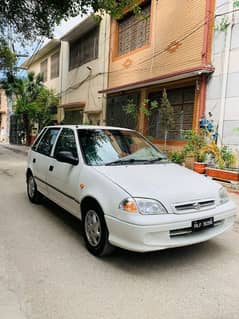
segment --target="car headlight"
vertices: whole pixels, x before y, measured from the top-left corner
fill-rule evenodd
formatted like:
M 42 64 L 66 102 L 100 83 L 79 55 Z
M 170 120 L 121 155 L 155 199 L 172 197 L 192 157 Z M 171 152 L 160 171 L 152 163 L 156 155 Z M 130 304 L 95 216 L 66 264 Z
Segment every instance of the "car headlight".
M 163 205 L 159 202 L 155 200 L 151 199 L 141 198 L 127 198 L 120 203 L 119 207 L 120 209 L 130 213 L 139 213 L 145 215 L 151 215 L 166 214 L 167 212 Z
M 229 201 L 229 197 L 226 189 L 224 188 L 220 188 L 219 193 L 220 200 L 220 204 L 223 204 Z

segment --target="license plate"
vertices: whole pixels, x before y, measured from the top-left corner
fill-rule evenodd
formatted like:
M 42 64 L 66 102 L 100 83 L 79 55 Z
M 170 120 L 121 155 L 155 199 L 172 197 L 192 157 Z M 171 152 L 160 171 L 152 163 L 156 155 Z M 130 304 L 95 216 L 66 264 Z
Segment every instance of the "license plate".
M 204 229 L 209 228 L 214 226 L 214 218 L 213 217 L 209 218 L 195 221 L 192 222 L 192 230 L 195 231 L 199 231 Z

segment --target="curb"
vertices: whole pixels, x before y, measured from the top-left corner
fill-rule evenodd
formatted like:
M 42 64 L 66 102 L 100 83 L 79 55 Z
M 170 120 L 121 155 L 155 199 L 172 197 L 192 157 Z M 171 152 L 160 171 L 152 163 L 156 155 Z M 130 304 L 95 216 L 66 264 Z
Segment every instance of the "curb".
M 0 144 L 0 146 L 4 148 L 12 151 L 19 154 L 28 155 L 29 148 L 25 147 L 26 146 L 21 146 L 17 147 L 9 145 Z

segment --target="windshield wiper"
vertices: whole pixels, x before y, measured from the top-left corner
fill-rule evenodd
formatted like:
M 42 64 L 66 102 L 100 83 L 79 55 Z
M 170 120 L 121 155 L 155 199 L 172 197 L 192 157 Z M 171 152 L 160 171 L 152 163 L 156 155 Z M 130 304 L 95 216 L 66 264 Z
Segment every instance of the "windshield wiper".
M 147 163 L 147 160 L 135 159 L 132 158 L 128 159 L 121 159 L 111 162 L 104 164 L 107 166 L 115 165 L 119 164 L 123 165 L 131 163 Z
M 153 163 L 163 161 L 167 161 L 169 160 L 165 157 L 160 157 L 146 161 L 149 163 Z

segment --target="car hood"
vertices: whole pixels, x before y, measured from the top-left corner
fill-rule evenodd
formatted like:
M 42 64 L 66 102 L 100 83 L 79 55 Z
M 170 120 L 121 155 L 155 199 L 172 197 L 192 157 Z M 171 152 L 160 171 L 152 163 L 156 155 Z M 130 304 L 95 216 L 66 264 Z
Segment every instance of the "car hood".
M 141 197 L 157 199 L 158 200 L 165 204 L 181 203 L 206 199 L 214 199 L 218 198 L 218 191 L 220 187 L 219 185 L 208 178 L 176 164 L 170 163 L 159 163 L 161 164 L 139 165 L 103 166 L 98 166 L 96 169 L 126 191 L 131 197 Z

